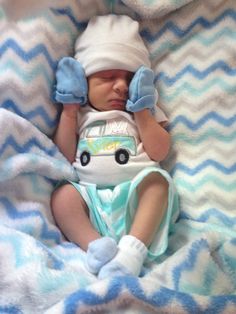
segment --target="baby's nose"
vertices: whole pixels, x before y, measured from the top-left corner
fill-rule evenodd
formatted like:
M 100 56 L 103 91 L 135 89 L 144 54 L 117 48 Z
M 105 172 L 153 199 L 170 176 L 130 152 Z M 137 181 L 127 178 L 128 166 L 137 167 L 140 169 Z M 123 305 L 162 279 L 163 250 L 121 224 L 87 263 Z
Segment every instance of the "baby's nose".
M 121 92 L 126 93 L 128 92 L 128 88 L 129 86 L 127 80 L 123 78 L 118 78 L 120 79 L 117 79 L 114 85 L 114 89 L 117 91 Z

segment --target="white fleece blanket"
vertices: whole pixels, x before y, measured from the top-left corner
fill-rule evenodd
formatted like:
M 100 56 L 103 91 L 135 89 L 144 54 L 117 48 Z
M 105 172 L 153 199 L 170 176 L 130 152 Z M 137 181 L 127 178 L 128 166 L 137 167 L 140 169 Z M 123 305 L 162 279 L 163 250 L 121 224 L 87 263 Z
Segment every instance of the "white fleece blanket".
M 108 1 L 97 0 L 65 1 L 65 6 L 52 9 L 13 24 L 8 21 L 0 9 L 0 213 L 0 313 L 184 313 L 236 313 L 236 179 L 236 58 L 236 4 L 235 0 L 180 0 L 152 1 L 138 0 Z M 65 240 L 53 219 L 50 207 L 50 195 L 57 181 L 64 178 L 76 179 L 75 172 L 50 139 L 56 127 L 60 108 L 51 102 L 56 64 L 61 57 L 73 54 L 73 44 L 76 37 L 82 30 L 91 16 L 108 12 L 128 14 L 141 22 L 141 34 L 150 50 L 153 68 L 156 76 L 156 85 L 160 95 L 160 105 L 169 116 L 172 145 L 170 154 L 163 165 L 173 176 L 180 198 L 180 217 L 170 235 L 168 249 L 158 263 L 146 265 L 143 277 L 119 277 L 100 280 L 86 271 L 83 263 L 85 254 L 80 248 Z

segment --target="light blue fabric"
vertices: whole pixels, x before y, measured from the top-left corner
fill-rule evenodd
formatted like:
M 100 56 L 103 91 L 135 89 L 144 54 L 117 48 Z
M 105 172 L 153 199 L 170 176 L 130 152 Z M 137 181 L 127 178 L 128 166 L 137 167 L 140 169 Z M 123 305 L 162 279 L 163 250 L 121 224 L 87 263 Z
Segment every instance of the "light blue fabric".
M 117 276 L 123 276 L 132 275 L 127 269 L 125 266 L 117 262 L 113 261 L 111 261 L 111 262 L 107 264 L 103 267 L 102 266 L 101 270 L 98 275 L 98 278 L 102 280 L 103 279 L 104 279 Z
M 56 84 L 54 97 L 56 101 L 65 104 L 73 103 L 77 103 L 81 105 L 86 105 L 87 101 L 88 88 L 87 81 L 84 70 L 80 63 L 72 57 L 64 57 L 59 61 L 56 73 Z
M 97 274 L 103 266 L 111 260 L 116 254 L 118 250 L 117 244 L 115 240 L 113 238 L 109 237 L 103 237 L 98 239 L 97 239 L 89 243 L 86 258 L 87 256 L 87 267 L 90 272 L 94 274 Z
M 135 176 L 132 180 L 121 183 L 114 187 L 100 188 L 93 184 L 82 184 L 70 181 L 81 194 L 85 201 L 89 209 L 91 222 L 99 233 L 103 236 L 113 237 L 118 242 L 122 236 L 128 233 L 130 229 L 135 213 L 137 207 L 138 201 L 136 189 L 138 185 L 146 176 L 152 172 L 157 172 L 164 176 L 169 183 L 168 204 L 167 210 L 159 229 L 156 234 L 153 242 L 148 249 L 148 259 L 153 260 L 165 252 L 168 244 L 168 235 L 171 227 L 177 219 L 178 213 L 178 198 L 171 178 L 166 171 L 157 167 L 147 167 Z
M 158 98 L 158 94 L 156 89 L 154 85 L 154 74 L 152 70 L 144 66 L 141 66 L 137 71 L 133 77 L 129 86 L 129 98 L 126 105 L 126 109 L 131 112 L 136 112 L 140 111 L 144 109 L 148 109 L 153 110 L 153 109 L 157 102 Z

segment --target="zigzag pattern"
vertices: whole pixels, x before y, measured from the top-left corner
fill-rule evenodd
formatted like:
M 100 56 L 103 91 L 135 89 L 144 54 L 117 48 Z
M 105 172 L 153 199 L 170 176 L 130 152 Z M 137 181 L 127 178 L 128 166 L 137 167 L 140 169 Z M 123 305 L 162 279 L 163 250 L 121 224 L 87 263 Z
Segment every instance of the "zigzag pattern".
M 191 168 L 184 164 L 180 163 L 176 163 L 176 164 L 172 171 L 172 175 L 174 176 L 177 171 L 183 172 L 185 174 L 189 176 L 193 176 L 209 167 L 211 167 L 218 170 L 218 171 L 228 175 L 228 174 L 232 174 L 236 172 L 236 163 L 235 163 L 231 166 L 227 167 L 225 166 L 221 163 L 217 161 L 209 159 L 206 159 L 200 164 L 195 167 L 193 167 Z
M 185 313 L 193 314 L 193 308 L 196 313 L 202 314 L 205 313 L 211 313 L 212 310 L 219 309 L 223 313 L 229 304 L 236 305 L 236 301 L 234 296 L 215 296 L 207 305 L 207 300 L 204 298 L 199 298 L 199 304 L 198 302 L 198 298 L 193 296 L 168 289 L 164 287 L 158 288 L 156 292 L 150 295 L 146 295 L 140 285 L 138 280 L 129 276 L 128 278 L 122 278 L 122 282 L 119 278 L 114 278 L 108 288 L 105 295 L 101 296 L 91 291 L 85 290 L 81 290 L 68 297 L 65 301 L 65 313 L 76 313 L 76 310 L 80 309 L 85 306 L 99 305 L 102 304 L 112 302 L 122 290 L 127 289 L 135 299 L 145 302 L 151 305 L 156 309 L 165 310 L 168 305 L 176 302 L 176 298 L 183 308 Z M 168 309 L 166 311 L 170 312 Z
M 204 97 L 208 93 L 213 93 L 214 90 L 222 91 L 223 93 L 231 95 L 235 95 L 235 91 L 236 89 L 234 84 L 228 84 L 224 79 L 216 77 L 208 81 L 200 87 L 199 86 L 195 86 L 189 82 L 184 81 L 180 83 L 180 84 L 171 94 L 170 92 L 166 93 L 165 89 L 160 89 L 160 93 L 159 93 L 161 97 L 165 103 L 170 103 L 179 98 L 179 97 L 183 97 L 184 94 L 189 94 L 190 96 L 197 97 Z
M 69 7 L 65 8 L 57 9 L 51 9 L 51 10 L 55 15 L 59 16 L 63 16 L 69 17 L 69 18 L 72 23 L 76 28 L 77 29 L 84 29 L 86 27 L 87 23 L 78 21 L 75 17 L 74 13 L 73 13 L 71 8 Z
M 28 209 L 27 211 L 23 212 L 18 209 L 8 198 L 4 197 L 0 197 L 0 202 L 5 210 L 6 210 L 7 215 L 12 219 L 23 220 L 30 217 L 35 218 L 39 218 L 39 221 L 40 219 L 42 225 L 41 229 L 40 236 L 41 239 L 53 241 L 53 243 L 59 244 L 61 238 L 59 232 L 51 230 L 49 230 L 48 226 L 48 222 L 46 221 L 44 217 L 38 210 Z
M 7 148 L 9 147 L 13 148 L 13 149 L 15 153 L 24 153 L 31 152 L 35 147 L 38 148 L 43 151 L 50 156 L 55 156 L 57 152 L 57 150 L 55 146 L 51 147 L 52 148 L 47 148 L 39 141 L 35 138 L 31 138 L 26 142 L 22 145 L 21 143 L 20 146 L 12 135 L 9 135 L 4 142 L 4 143 L 1 144 L 0 151 L 0 156 L 2 156 Z
M 182 38 L 185 37 L 194 31 L 194 28 L 196 28 L 199 26 L 205 29 L 211 29 L 213 28 L 223 21 L 228 18 L 233 19 L 231 20 L 236 21 L 236 11 L 233 9 L 227 9 L 218 16 L 212 21 L 210 21 L 205 18 L 201 16 L 197 17 L 195 20 L 191 21 L 190 25 L 188 26 L 184 29 L 182 29 L 177 25 L 171 21 L 167 21 L 166 23 L 157 33 L 153 34 L 147 28 L 142 30 L 141 34 L 149 43 L 156 42 L 168 32 L 170 32 L 175 36 L 178 38 Z
M 205 60 L 208 59 L 209 63 L 215 64 L 215 60 L 221 60 L 220 63 L 225 61 L 220 59 L 222 58 L 222 44 L 219 40 L 215 41 L 213 48 L 208 42 L 209 49 L 205 49 L 204 45 L 200 42 L 194 42 L 195 48 L 196 49 L 192 50 L 188 42 L 188 47 L 183 53 L 181 49 L 173 50 L 171 54 L 166 57 L 165 63 L 168 67 L 172 66 L 174 71 L 179 68 L 183 68 L 187 65 L 190 60 L 192 65 L 194 60 L 201 68 L 205 68 Z M 223 44 L 224 44 L 224 48 L 227 52 L 226 57 L 231 57 L 234 53 L 234 42 L 231 37 L 229 42 L 225 41 L 225 36 L 222 36 Z M 218 47 L 216 51 L 210 49 Z M 159 66 L 156 71 L 160 71 Z M 193 41 L 194 36 L 191 40 Z M 229 32 L 230 34 L 230 30 L 228 28 Z
M 38 117 L 43 119 L 43 121 L 45 121 L 48 126 L 52 128 L 55 127 L 58 121 L 58 115 L 52 119 L 50 117 L 44 106 L 40 106 L 40 105 L 34 108 L 34 109 L 27 112 L 23 112 L 20 105 L 15 103 L 14 102 L 10 100 L 3 101 L 2 108 L 9 109 L 14 112 L 20 116 L 24 117 L 25 119 L 30 121 L 30 120 L 34 121 L 34 119 Z M 44 129 L 43 127 L 42 125 L 42 129 Z
M 40 24 L 35 27 L 32 25 L 35 29 L 31 29 L 27 24 L 26 28 L 18 28 L 16 25 L 12 24 L 10 29 L 8 24 L 1 25 L 1 30 L 3 35 L 4 33 L 4 38 L 9 38 L 19 43 L 21 42 L 25 44 L 23 46 L 28 45 L 28 47 L 32 47 L 32 45 L 31 41 L 33 40 L 34 36 L 34 31 L 38 33 L 43 35 L 45 42 L 45 43 L 50 42 L 51 46 L 47 48 L 53 51 L 63 50 L 63 45 L 67 42 L 71 43 L 74 41 L 74 37 L 75 37 L 70 27 L 68 27 L 67 23 L 64 23 L 60 28 L 55 26 L 54 29 L 59 34 L 63 33 L 67 33 L 67 37 L 62 41 L 59 42 L 57 38 L 50 28 L 50 26 L 46 27 L 45 28 L 45 23 L 44 25 Z M 28 39 L 27 41 L 24 39 Z M 44 22 L 47 23 L 47 21 Z M 52 22 L 53 24 L 53 19 Z
M 232 68 L 223 61 L 219 60 L 220 61 L 217 61 L 211 65 L 206 69 L 202 71 L 200 71 L 193 66 L 194 65 L 189 65 L 185 67 L 173 77 L 169 77 L 168 75 L 163 72 L 158 73 L 157 78 L 156 76 L 155 80 L 158 84 L 158 81 L 163 81 L 164 84 L 168 86 L 172 86 L 173 85 L 183 77 L 188 74 L 192 74 L 191 75 L 199 80 L 203 80 L 204 79 L 208 76 L 216 71 L 220 70 L 229 76 L 236 76 L 236 68 L 234 69 Z
M 206 174 L 203 178 L 199 179 L 194 178 L 194 183 L 189 182 L 187 179 L 177 178 L 176 179 L 176 184 L 178 184 L 179 188 L 194 192 L 198 191 L 200 189 L 205 188 L 206 185 L 211 184 L 223 191 L 226 192 L 232 193 L 236 188 L 236 180 L 234 180 L 230 181 L 225 178 L 219 177 L 215 175 Z
M 42 76 L 43 79 L 47 85 L 50 85 L 51 83 L 51 76 L 48 72 L 43 66 L 42 68 L 42 64 L 39 64 L 33 68 L 29 69 L 30 70 L 26 72 L 24 69 L 20 68 L 18 68 L 19 64 L 18 64 L 12 60 L 8 60 L 3 66 L 0 66 L 0 71 L 2 72 L 13 71 L 16 76 L 18 76 L 18 78 L 22 78 L 22 82 L 25 84 L 27 84 L 39 76 Z
M 42 54 L 45 58 L 49 65 L 50 65 L 51 69 L 55 71 L 57 63 L 57 62 L 53 60 L 44 44 L 38 44 L 29 51 L 25 51 L 16 41 L 11 39 L 8 39 L 1 45 L 0 50 L 0 56 L 2 56 L 9 49 L 13 50 L 21 59 L 26 61 L 28 62 Z
M 41 102 L 48 97 L 48 95 L 50 88 L 49 88 L 40 82 L 39 81 L 38 87 L 34 86 L 30 89 L 30 93 L 26 90 L 21 89 L 17 81 L 16 82 L 12 80 L 12 81 L 5 79 L 7 80 L 1 81 L 0 79 L 0 81 L 3 91 L 2 95 L 6 101 L 4 101 L 2 107 L 8 107 L 6 106 L 13 107 L 10 109 L 15 110 L 20 110 L 18 102 L 19 103 L 20 102 L 28 104 L 40 103 Z M 41 92 L 39 96 L 38 91 L 40 89 Z M 45 111 L 45 108 L 41 105 L 43 110 Z M 7 98 L 11 97 L 11 99 Z
M 196 220 L 203 223 L 210 222 L 212 219 L 212 217 L 216 218 L 219 222 L 219 226 L 220 225 L 220 221 L 224 226 L 231 228 L 235 227 L 236 223 L 236 218 L 231 216 L 230 218 L 228 215 L 227 215 L 216 209 L 212 208 L 211 209 L 205 210 L 205 212 L 199 215 Z M 181 218 L 185 219 L 189 219 L 190 217 L 186 214 L 184 212 L 181 214 Z
M 199 117 L 213 111 L 217 112 L 220 107 L 224 104 L 224 114 L 228 116 L 232 114 L 232 107 L 234 103 L 235 98 L 235 94 L 228 94 L 227 97 L 222 93 L 219 94 L 217 100 L 214 93 L 204 94 L 203 97 L 197 97 L 193 103 L 191 95 L 184 95 L 184 101 L 185 107 L 181 106 L 181 99 L 176 99 L 175 103 L 165 104 L 167 112 L 174 117 L 182 113 L 190 118 L 193 113 L 196 120 L 195 116 Z
M 133 301 L 154 311 L 169 313 L 177 307 L 180 313 L 234 313 L 236 308 L 235 287 L 236 243 L 235 195 L 236 187 L 235 173 L 236 169 L 235 153 L 236 123 L 235 104 L 236 86 L 235 45 L 236 5 L 234 0 L 182 1 L 185 6 L 165 17 L 142 22 L 142 34 L 150 50 L 161 107 L 170 119 L 169 129 L 173 144 L 169 156 L 163 164 L 170 171 L 180 196 L 181 212 L 178 222 L 173 226 L 169 249 L 161 258 L 161 262 L 146 271 L 143 278 L 128 277 L 112 278 L 100 282 L 83 267 L 84 255 L 77 246 L 64 241 L 55 226 L 50 210 L 50 193 L 56 178 L 65 179 L 71 175 L 61 159 L 56 147 L 25 129 L 24 136 L 17 137 L 17 125 L 12 123 L 11 133 L 3 128 L 0 135 L 0 155 L 5 157 L 1 161 L 5 172 L 11 172 L 12 176 L 6 176 L 8 181 L 0 184 L 1 223 L 8 226 L 7 231 L 2 225 L 0 239 L 0 253 L 7 249 L 8 255 L 1 254 L 0 275 L 8 280 L 7 271 L 12 274 L 18 270 L 23 271 L 14 280 L 14 289 L 9 285 L 2 286 L 1 294 L 5 297 L 10 291 L 27 291 L 31 304 L 26 306 L 18 297 L 11 296 L 12 303 L 8 304 L 0 296 L 0 312 L 19 313 L 28 310 L 35 311 L 45 304 L 46 310 L 53 305 L 54 312 L 70 314 L 85 310 L 98 312 L 123 303 L 132 305 Z M 74 40 L 85 24 L 79 20 L 85 19 L 84 7 L 105 14 L 111 6 L 116 12 L 131 12 L 127 6 L 131 8 L 144 5 L 143 17 L 149 8 L 167 10 L 181 6 L 179 1 L 165 1 L 165 5 L 144 0 L 117 2 L 87 0 L 82 10 L 71 10 L 71 5 L 46 13 L 43 17 L 25 20 L 11 27 L 0 17 L 1 30 L 0 39 L 0 87 L 1 93 L 0 106 L 23 117 L 35 125 L 47 135 L 52 135 L 58 121 L 59 109 L 52 104 L 51 97 L 54 80 L 54 71 L 60 57 L 72 54 Z M 26 161 L 22 155 L 35 150 L 41 150 L 48 159 L 48 164 L 36 174 L 28 174 L 24 162 L 28 162 L 31 171 L 35 162 L 41 169 L 40 157 Z M 13 154 L 17 154 L 22 158 L 15 160 Z M 46 171 L 47 178 L 43 177 Z
M 222 148 L 219 143 L 219 142 L 215 141 L 209 148 L 206 153 L 206 149 L 203 148 L 205 147 L 194 145 L 186 145 L 186 148 L 183 144 L 183 148 L 179 151 L 178 156 L 178 158 L 182 160 L 183 163 L 189 163 L 187 162 L 191 160 L 191 161 L 195 160 L 195 163 L 191 162 L 191 164 L 195 164 L 200 160 L 207 157 L 211 157 L 215 160 L 217 160 L 221 161 L 224 157 L 225 155 L 229 156 L 227 161 L 227 165 L 231 165 L 234 161 L 234 156 L 235 148 L 233 147 L 231 142 L 226 145 L 227 144 L 222 145 Z M 179 149 L 180 146 L 175 144 L 175 149 Z M 172 156 L 172 160 L 174 159 L 174 155 L 170 156 L 171 158 Z M 228 179 L 230 179 L 229 176 Z
M 235 200 L 235 196 L 232 196 L 233 193 L 227 193 L 223 190 L 214 188 L 214 185 L 211 181 L 210 185 L 204 186 L 205 190 L 203 193 L 203 189 L 195 190 L 194 192 L 196 197 L 191 199 L 193 192 L 190 187 L 188 190 L 187 187 L 182 189 L 181 184 L 179 189 L 180 195 L 186 196 L 186 200 L 183 203 L 183 210 L 191 214 L 195 215 L 202 212 L 209 210 L 209 208 L 216 208 L 216 204 L 218 210 L 224 213 L 230 217 L 232 217 L 232 213 L 233 213 L 235 209 L 234 204 Z M 194 211 L 190 210 L 190 212 L 187 210 L 192 208 L 196 209 Z M 206 195 L 208 195 L 208 199 L 206 199 Z M 176 181 L 178 182 L 178 178 Z
M 181 273 L 194 269 L 195 266 L 197 261 L 197 258 L 200 254 L 201 250 L 208 250 L 209 248 L 208 244 L 206 240 L 201 240 L 198 242 L 193 244 L 192 248 L 189 250 L 188 255 L 188 259 L 185 259 L 184 262 L 175 267 L 172 274 L 174 274 L 173 275 L 175 290 L 179 291 L 179 286 L 181 277 Z
M 223 117 L 223 116 L 218 113 L 213 111 L 214 112 L 208 112 L 205 116 L 201 117 L 198 121 L 194 122 L 189 119 L 189 118 L 182 115 L 177 116 L 170 124 L 169 130 L 175 129 L 178 124 L 181 124 L 190 130 L 195 131 L 201 128 L 206 124 L 212 122 L 212 121 L 224 126 L 225 127 L 230 127 L 234 125 L 236 121 L 236 114 L 228 118 Z
M 0 72 L 2 79 L 0 82 L 0 89 L 3 90 L 0 105 L 5 108 L 9 109 L 18 114 L 31 121 L 47 134 L 51 135 L 55 128 L 58 117 L 58 108 L 52 109 L 51 89 L 54 81 L 54 73 L 59 59 L 63 56 L 71 53 L 73 44 L 78 31 L 84 27 L 84 23 L 77 21 L 72 12 L 70 7 L 58 10 L 54 10 L 46 14 L 39 20 L 28 20 L 18 25 L 9 26 L 4 20 L 1 20 L 0 51 L 0 55 L 2 62 L 0 66 Z M 43 35 L 35 37 L 36 32 Z M 7 73 L 8 79 L 3 80 Z M 17 87 L 13 91 L 13 85 Z
M 15 264 L 16 268 L 19 268 L 26 265 L 31 263 L 31 262 L 36 258 L 31 255 L 29 257 L 28 254 L 25 254 L 24 249 L 24 241 L 20 241 L 22 240 L 18 238 L 20 237 L 16 237 L 15 234 L 13 235 L 8 235 L 0 236 L 0 243 L 8 243 L 12 248 L 15 255 Z
M 213 45 L 218 42 L 223 38 L 231 41 L 235 41 L 236 40 L 236 36 L 234 31 L 230 28 L 228 27 L 224 27 L 226 28 L 221 29 L 217 32 L 208 36 L 205 36 L 200 33 L 193 34 L 192 33 L 190 38 L 187 38 L 186 42 L 191 43 L 195 46 L 199 44 L 201 45 L 203 49 L 210 48 L 209 47 L 213 49 L 212 45 Z M 164 52 L 167 51 L 174 52 L 179 50 L 183 48 L 183 43 L 181 42 L 176 43 L 174 42 L 164 41 L 164 43 L 163 43 L 151 51 L 151 57 L 153 60 L 156 56 L 160 56 L 164 55 Z M 193 49 L 188 49 L 188 56 L 191 56 L 193 54 L 197 54 L 193 51 L 191 52 L 189 51 Z M 200 60 L 201 58 L 201 51 L 200 53 Z M 185 59 L 182 59 L 182 63 L 183 61 Z M 204 52 L 204 54 L 206 53 L 208 52 Z
M 236 131 L 234 130 L 228 134 L 224 134 L 212 128 L 208 128 L 206 131 L 200 134 L 197 134 L 194 138 L 192 137 L 187 136 L 186 133 L 177 133 L 173 134 L 173 141 L 176 143 L 180 142 L 195 146 L 205 142 L 206 141 L 210 140 L 215 140 L 219 141 L 223 143 L 230 143 L 230 144 L 234 142 L 236 138 Z M 216 149 L 220 149 L 219 147 Z

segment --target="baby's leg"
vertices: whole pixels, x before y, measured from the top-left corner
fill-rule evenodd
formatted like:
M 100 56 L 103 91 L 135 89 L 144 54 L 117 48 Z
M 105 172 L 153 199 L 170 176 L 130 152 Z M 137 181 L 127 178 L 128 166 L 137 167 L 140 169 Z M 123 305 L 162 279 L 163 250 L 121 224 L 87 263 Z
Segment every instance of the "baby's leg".
M 160 173 L 152 172 L 141 182 L 137 188 L 138 190 L 138 196 L 139 200 L 138 205 L 132 226 L 131 227 L 130 234 L 137 238 L 141 241 L 148 247 L 151 243 L 153 239 L 155 234 L 159 227 L 168 205 L 168 189 L 169 185 L 167 181 Z
M 52 195 L 51 204 L 53 214 L 56 222 L 60 229 L 68 240 L 77 244 L 85 251 L 87 251 L 87 267 L 90 272 L 97 273 L 103 265 L 112 259 L 117 252 L 117 244 L 112 238 L 106 237 L 101 237 L 99 233 L 94 228 L 90 221 L 88 213 L 88 207 L 80 194 L 72 184 L 65 184 L 54 191 Z
M 53 192 L 51 202 L 52 211 L 56 222 L 60 229 L 68 240 L 77 244 L 85 251 L 87 251 L 88 245 L 91 241 L 98 239 L 100 236 L 98 232 L 94 228 L 91 223 L 89 219 L 87 206 L 85 202 L 80 194 L 75 188 L 72 184 L 65 184 L 60 187 Z
M 147 247 L 150 245 L 166 211 L 168 200 L 168 183 L 164 177 L 160 173 L 153 172 L 143 179 L 137 188 L 138 194 L 138 205 L 132 226 L 128 235 L 123 237 L 118 244 L 118 253 L 112 260 L 103 267 L 99 273 L 99 278 L 105 278 L 114 275 L 130 274 L 138 276 L 140 273 L 142 266 L 147 254 Z

